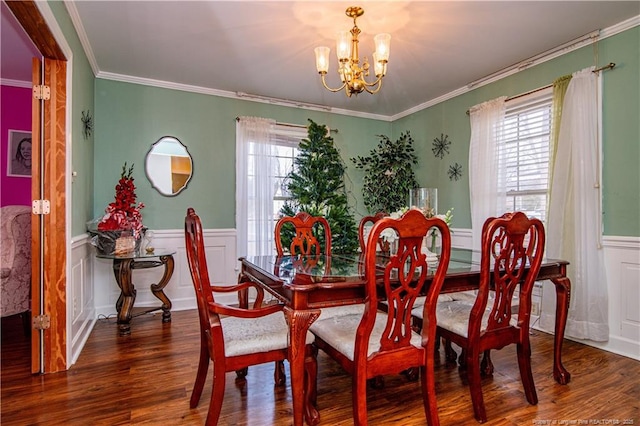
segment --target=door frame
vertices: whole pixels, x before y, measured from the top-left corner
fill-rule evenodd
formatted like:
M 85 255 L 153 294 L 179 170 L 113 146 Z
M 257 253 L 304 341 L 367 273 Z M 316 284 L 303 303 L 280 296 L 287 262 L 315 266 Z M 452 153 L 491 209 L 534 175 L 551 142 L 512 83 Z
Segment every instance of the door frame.
M 42 107 L 39 101 L 33 100 L 32 117 L 32 132 L 34 138 L 44 137 L 43 151 L 36 147 L 32 171 L 32 199 L 46 199 L 50 201 L 51 215 L 32 215 L 32 222 L 32 315 L 49 315 L 50 328 L 42 330 L 32 330 L 31 373 L 51 373 L 68 369 L 66 288 L 68 242 L 67 197 L 67 113 L 68 109 L 67 86 L 71 70 L 67 63 L 70 50 L 47 4 L 40 5 L 48 14 L 47 20 L 34 0 L 5 2 L 45 60 L 44 78 L 51 90 L 51 100 Z M 40 71 L 35 63 L 39 60 L 34 58 L 33 71 L 33 81 L 40 81 Z M 54 24 L 59 39 L 52 32 L 49 22 Z M 65 54 L 58 40 L 60 39 L 69 54 Z

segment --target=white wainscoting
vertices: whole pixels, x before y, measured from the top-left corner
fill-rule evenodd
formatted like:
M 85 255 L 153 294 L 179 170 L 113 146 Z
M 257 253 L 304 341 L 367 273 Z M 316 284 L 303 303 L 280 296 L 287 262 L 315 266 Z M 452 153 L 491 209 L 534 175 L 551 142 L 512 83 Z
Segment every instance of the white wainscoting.
M 609 305 L 610 337 L 608 342 L 601 343 L 586 340 L 581 343 L 640 360 L 640 244 L 640 238 L 608 236 L 604 237 L 606 266 L 609 289 Z M 77 358 L 97 318 L 103 316 L 116 317 L 115 304 L 119 295 L 119 290 L 115 281 L 110 261 L 96 258 L 87 236 L 78 236 L 72 242 L 70 277 L 67 289 L 69 358 L 71 366 Z M 172 310 L 196 309 L 195 296 L 186 259 L 183 230 L 154 230 L 154 246 L 174 250 L 175 271 L 165 291 L 172 303 Z M 236 232 L 233 228 L 204 231 L 209 270 L 212 285 L 233 285 L 237 282 L 238 264 L 236 257 Z M 135 306 L 144 307 L 160 306 L 159 300 L 154 297 L 149 288 L 149 284 L 157 282 L 162 274 L 162 267 L 134 271 L 133 280 L 137 290 Z M 453 229 L 452 242 L 454 247 L 467 248 L 471 246 L 471 231 L 467 229 Z M 222 303 L 237 303 L 236 296 L 232 294 L 226 299 L 219 298 Z M 135 334 L 135 318 L 131 330 Z
M 640 238 L 632 237 L 626 237 L 604 236 L 604 252 L 608 287 L 609 291 L 608 315 L 609 319 L 609 342 L 596 342 L 576 340 L 586 344 L 635 359 L 640 361 Z
M 71 243 L 71 256 L 67 286 L 67 343 L 67 359 L 70 367 L 75 363 L 82 349 L 92 330 L 96 320 L 96 314 L 93 281 L 93 261 L 94 255 L 93 250 L 89 243 L 89 235 L 83 235 L 73 239 Z

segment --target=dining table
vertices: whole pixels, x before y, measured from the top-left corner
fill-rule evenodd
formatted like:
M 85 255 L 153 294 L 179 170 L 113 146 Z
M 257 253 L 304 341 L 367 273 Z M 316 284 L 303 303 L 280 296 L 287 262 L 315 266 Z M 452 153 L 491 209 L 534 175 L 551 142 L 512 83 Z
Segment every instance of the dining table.
M 361 253 L 311 256 L 285 256 L 269 255 L 240 257 L 241 269 L 238 278 L 239 282 L 249 280 L 259 285 L 274 298 L 285 305 L 284 311 L 290 330 L 289 358 L 294 422 L 294 426 L 302 425 L 305 421 L 311 425 L 319 423 L 319 416 L 315 408 L 305 405 L 304 381 L 305 338 L 310 325 L 319 318 L 323 308 L 363 303 L 365 298 L 364 273 L 364 258 Z M 554 345 L 553 377 L 560 384 L 567 384 L 570 380 L 570 374 L 563 366 L 561 356 L 565 328 L 569 306 L 571 284 L 567 274 L 568 261 L 553 259 L 544 259 L 536 281 L 549 280 L 555 284 L 556 294 L 556 311 Z M 480 252 L 467 249 L 453 248 L 441 293 L 453 292 L 477 289 L 480 281 Z M 434 268 L 428 274 L 426 288 L 433 276 Z M 385 258 L 381 254 L 381 264 Z

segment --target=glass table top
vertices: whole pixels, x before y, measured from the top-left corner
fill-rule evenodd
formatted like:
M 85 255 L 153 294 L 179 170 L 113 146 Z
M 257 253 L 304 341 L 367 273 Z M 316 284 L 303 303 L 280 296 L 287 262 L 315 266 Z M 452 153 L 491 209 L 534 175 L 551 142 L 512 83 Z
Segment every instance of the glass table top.
M 177 252 L 174 250 L 164 249 L 160 248 L 156 248 L 152 253 L 148 253 L 143 251 L 136 251 L 126 254 L 121 255 L 96 253 L 97 258 L 110 259 L 138 259 L 142 260 L 150 258 L 155 258 L 163 256 L 170 256 L 175 254 Z
M 272 273 L 284 281 L 291 281 L 295 275 L 304 275 L 311 281 L 330 280 L 331 278 L 358 279 L 363 276 L 363 266 L 364 256 L 360 254 L 353 254 L 347 255 L 335 254 L 331 256 L 324 255 L 303 257 L 299 256 L 285 256 L 279 257 L 275 255 L 257 256 L 246 256 L 246 260 L 256 267 L 268 273 Z M 458 249 L 453 249 L 448 267 L 447 274 L 476 272 L 480 270 L 479 257 L 479 252 L 477 252 L 477 261 L 472 250 Z M 434 273 L 437 263 L 429 270 L 430 276 Z M 383 264 L 385 257 L 381 255 L 379 263 Z

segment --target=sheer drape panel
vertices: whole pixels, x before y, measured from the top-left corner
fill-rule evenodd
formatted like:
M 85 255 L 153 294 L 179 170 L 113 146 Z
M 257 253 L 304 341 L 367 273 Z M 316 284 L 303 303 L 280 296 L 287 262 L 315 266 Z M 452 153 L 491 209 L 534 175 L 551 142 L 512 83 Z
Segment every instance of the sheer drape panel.
M 601 243 L 601 216 L 599 119 L 600 103 L 597 77 L 590 68 L 573 74 L 565 95 L 551 183 L 547 235 L 547 257 L 569 260 L 568 275 L 572 282 L 571 300 L 566 331 L 566 336 L 597 341 L 608 341 L 608 301 L 603 249 Z M 555 305 L 554 294 L 550 287 L 544 291 L 540 323 L 542 328 L 553 331 L 555 320 Z
M 272 184 L 272 175 L 277 166 L 273 164 L 275 160 L 274 153 L 275 148 L 273 127 L 277 124 L 274 120 L 254 117 L 241 117 L 236 121 L 236 220 L 238 256 L 270 254 L 274 254 L 273 234 L 273 201 L 275 189 Z
M 481 234 L 483 223 L 489 217 L 503 215 L 506 202 L 506 171 L 503 165 L 504 157 L 501 153 L 502 145 L 501 133 L 503 128 L 506 107 L 505 105 L 506 97 L 501 97 L 475 106 L 470 109 L 471 133 L 469 157 L 469 176 L 472 229 L 472 246 L 475 250 L 480 248 Z

